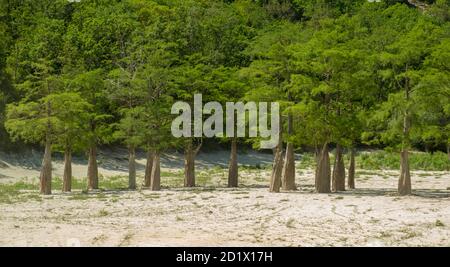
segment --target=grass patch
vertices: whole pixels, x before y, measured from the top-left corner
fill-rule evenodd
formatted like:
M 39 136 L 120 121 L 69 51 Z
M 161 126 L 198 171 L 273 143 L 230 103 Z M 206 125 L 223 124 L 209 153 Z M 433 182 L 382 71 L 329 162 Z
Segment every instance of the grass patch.
M 67 199 L 70 200 L 86 200 L 90 198 L 88 194 L 84 193 L 77 193 L 72 195 Z
M 241 166 L 239 166 L 240 170 L 248 170 L 246 171 L 255 170 L 261 170 L 271 168 L 271 165 L 269 164 L 258 164 L 260 163 L 253 165 L 247 165 L 245 164 Z
M 386 231 L 384 231 L 380 233 L 380 238 L 389 238 L 393 235 L 392 234 Z
M 103 209 L 99 211 L 98 216 L 100 217 L 104 217 L 110 215 L 110 213 L 106 210 Z
M 295 228 L 295 219 L 291 218 L 286 222 L 286 227 L 289 228 Z
M 127 189 L 128 187 L 128 177 L 126 176 L 117 176 L 105 177 L 101 176 L 100 178 L 99 176 L 99 188 L 103 188 L 112 190 L 123 189 Z
M 398 170 L 400 167 L 400 153 L 382 150 L 377 151 L 357 153 L 356 158 L 357 169 L 376 170 L 384 169 L 389 170 Z M 450 163 L 447 154 L 439 151 L 432 154 L 423 152 L 412 152 L 409 157 L 410 163 L 410 168 L 413 170 L 438 171 L 443 171 L 450 170 Z M 316 164 L 314 153 L 303 153 L 300 162 L 297 166 L 298 169 L 314 168 Z M 347 167 L 349 163 L 349 153 L 346 153 L 344 158 Z M 330 162 L 333 162 L 334 156 L 331 152 L 330 155 Z
M 399 233 L 400 232 L 406 234 L 401 238 L 402 240 L 409 239 L 417 237 L 422 236 L 422 234 L 414 231 L 413 230 L 408 228 L 403 228 L 405 229 L 400 229 Z
M 159 199 L 161 197 L 160 194 L 156 193 L 153 193 L 149 194 L 143 194 L 145 198 L 152 199 Z
M 72 189 L 75 190 L 83 190 L 87 188 L 87 178 L 75 178 L 73 177 L 71 183 L 72 181 Z M 57 176 L 52 178 L 52 189 L 54 189 L 61 190 L 63 187 L 63 178 Z
M 182 201 L 186 201 L 195 199 L 197 197 L 195 195 L 191 195 L 191 196 L 180 197 L 179 200 Z
M 123 238 L 120 243 L 119 246 L 123 246 L 128 244 L 132 238 L 133 236 L 133 234 L 131 233 L 127 233 Z
M 316 163 L 315 161 L 315 157 L 313 153 L 303 153 L 301 157 L 300 162 L 297 166 L 298 169 L 305 169 L 315 167 Z
M 384 151 L 374 151 L 376 152 L 365 153 L 361 153 L 357 155 L 356 160 L 358 168 L 370 170 L 385 169 L 393 169 L 398 170 L 400 167 L 400 157 L 399 153 Z M 446 154 L 442 152 L 429 153 L 419 152 L 410 153 L 409 161 L 410 159 L 410 166 L 412 170 L 439 171 L 444 171 L 450 169 L 450 163 Z
M 37 183 L 28 182 L 24 179 L 15 183 L 0 183 L 0 203 L 10 204 L 20 202 L 33 201 L 31 200 L 38 201 L 42 201 L 42 197 L 38 194 L 39 186 Z M 28 192 L 32 190 L 33 192 Z

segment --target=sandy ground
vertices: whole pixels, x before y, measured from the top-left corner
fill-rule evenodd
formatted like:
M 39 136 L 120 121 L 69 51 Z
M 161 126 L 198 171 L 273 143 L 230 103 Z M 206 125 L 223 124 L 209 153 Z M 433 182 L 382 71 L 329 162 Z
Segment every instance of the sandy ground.
M 228 189 L 223 187 L 226 183 L 226 169 L 210 169 L 206 161 L 201 160 L 197 176 L 208 177 L 205 188 L 201 187 L 192 189 L 166 188 L 158 193 L 143 189 L 135 191 L 105 190 L 101 192 L 63 194 L 55 190 L 52 196 L 35 198 L 10 204 L 0 202 L 0 246 L 450 246 L 450 172 L 413 172 L 414 196 L 398 197 L 395 192 L 398 173 L 394 171 L 369 171 L 359 170 L 357 176 L 357 190 L 331 194 L 313 194 L 313 170 L 298 170 L 297 181 L 300 190 L 293 192 L 269 193 L 267 187 L 270 171 L 263 169 L 245 169 L 240 172 L 240 189 Z M 0 167 L 0 173 L 4 176 L 14 172 L 7 169 L 16 168 L 24 174 L 32 171 L 8 163 L 8 167 Z M 165 162 L 164 167 L 166 172 L 181 170 Z M 209 155 L 207 159 L 221 158 L 225 155 Z M 162 177 L 163 184 L 172 177 Z M 9 181 L 15 177 L 8 176 L 5 181 Z

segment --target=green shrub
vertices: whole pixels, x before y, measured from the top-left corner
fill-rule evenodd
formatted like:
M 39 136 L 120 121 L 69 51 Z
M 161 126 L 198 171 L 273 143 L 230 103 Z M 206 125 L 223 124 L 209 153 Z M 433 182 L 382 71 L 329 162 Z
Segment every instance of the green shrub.
M 400 169 L 400 157 L 399 153 L 382 151 L 377 151 L 375 152 L 368 152 L 359 154 L 356 158 L 356 163 L 358 168 L 363 169 L 367 169 L 371 170 L 376 169 Z M 441 152 L 437 152 L 432 154 L 428 153 L 418 152 L 412 152 L 409 157 L 411 170 L 441 171 L 450 170 L 450 163 L 446 154 Z
M 396 170 L 400 169 L 400 153 L 388 151 L 380 150 L 378 151 L 358 153 L 356 157 L 356 165 L 358 169 L 377 170 L 383 169 L 390 170 Z M 450 162 L 446 153 L 440 152 L 431 153 L 419 152 L 412 152 L 409 156 L 411 170 L 440 171 L 450 170 Z M 313 153 L 306 153 L 301 156 L 300 161 L 296 168 L 302 169 L 315 167 L 315 159 Z M 344 155 L 345 165 L 349 166 L 349 152 Z M 333 154 L 330 152 L 330 161 L 333 165 L 334 158 Z

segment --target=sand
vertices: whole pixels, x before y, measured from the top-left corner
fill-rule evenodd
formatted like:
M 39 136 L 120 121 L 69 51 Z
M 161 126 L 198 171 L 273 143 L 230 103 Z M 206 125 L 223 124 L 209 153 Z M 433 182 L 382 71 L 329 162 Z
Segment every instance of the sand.
M 412 172 L 414 196 L 398 197 L 395 191 L 398 175 L 397 171 L 357 171 L 356 190 L 330 194 L 313 194 L 313 170 L 297 170 L 297 184 L 301 190 L 293 192 L 268 193 L 269 169 L 245 169 L 240 171 L 240 189 L 226 189 L 226 169 L 211 170 L 207 162 L 200 160 L 198 174 L 202 176 L 209 175 L 206 188 L 200 187 L 192 189 L 166 188 L 159 192 L 140 189 L 136 191 L 108 190 L 86 194 L 79 192 L 64 194 L 55 189 L 52 196 L 11 203 L 0 203 L 0 246 L 450 246 L 450 182 L 450 172 Z M 7 161 L 8 167 L 0 167 L 4 182 L 35 174 L 31 171 Z M 165 172 L 180 172 L 179 167 L 170 165 L 165 162 L 163 168 Z M 125 174 L 119 169 L 105 168 L 100 171 L 110 171 L 114 174 Z M 225 155 L 204 155 L 207 159 L 221 158 Z M 85 168 L 80 162 L 80 169 Z

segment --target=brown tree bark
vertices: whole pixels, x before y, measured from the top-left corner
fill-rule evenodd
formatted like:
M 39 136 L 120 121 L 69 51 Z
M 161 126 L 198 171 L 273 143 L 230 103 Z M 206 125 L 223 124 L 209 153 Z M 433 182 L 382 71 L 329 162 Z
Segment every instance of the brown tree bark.
M 237 151 L 237 142 L 236 138 L 233 138 L 231 144 L 230 160 L 229 164 L 228 181 L 228 187 L 238 187 L 238 170 Z
M 329 153 L 328 145 L 329 144 L 325 143 L 322 148 L 320 154 L 316 173 L 315 182 L 316 192 L 321 193 L 329 193 L 332 191 L 330 190 L 331 176 L 330 164 Z
M 64 169 L 63 182 L 63 186 L 62 191 L 65 192 L 69 192 L 71 191 L 72 175 L 72 152 L 70 148 L 66 148 L 65 150 L 64 161 Z
M 355 189 L 355 149 L 353 148 L 351 148 L 350 157 L 350 162 L 348 174 L 348 187 L 351 189 Z
M 294 148 L 292 143 L 288 143 L 286 147 L 285 157 L 283 169 L 282 174 L 282 186 L 283 190 L 296 190 L 295 177 L 295 163 L 294 152 Z
M 337 144 L 336 149 L 336 153 L 334 165 L 333 169 L 332 182 L 332 191 L 334 192 L 341 191 L 345 191 L 345 168 L 343 156 L 343 150 L 340 144 Z
M 149 188 L 151 185 L 151 179 L 153 163 L 153 158 L 154 154 L 152 150 L 150 148 L 147 153 L 147 157 L 146 164 L 144 180 L 144 187 Z
M 161 188 L 160 168 L 160 153 L 156 151 L 153 157 L 153 163 L 151 177 L 151 190 L 155 191 L 159 191 Z
M 98 189 L 99 184 L 98 177 L 97 153 L 97 148 L 95 144 L 92 144 L 89 149 L 88 170 L 88 189 Z
M 398 186 L 398 191 L 399 195 L 410 195 L 412 192 L 411 184 L 410 167 L 409 169 L 408 149 L 403 149 L 401 153 L 401 165 L 400 176 Z
M 195 187 L 195 153 L 192 143 L 190 141 L 185 149 L 185 162 L 184 160 L 185 175 L 184 186 L 187 187 Z
M 129 149 L 129 189 L 133 189 L 132 190 L 136 189 L 136 171 L 135 152 L 135 148 L 134 146 L 130 146 Z
M 46 140 L 45 149 L 40 176 L 40 190 L 41 194 L 49 195 L 52 193 L 51 190 L 52 171 L 51 144 L 49 137 L 47 136 Z
M 278 145 L 275 150 L 274 160 L 272 174 L 271 173 L 270 187 L 269 191 L 272 192 L 276 192 L 274 193 L 280 192 L 281 183 L 282 178 L 283 160 L 283 148 L 282 143 L 280 138 L 280 141 Z

